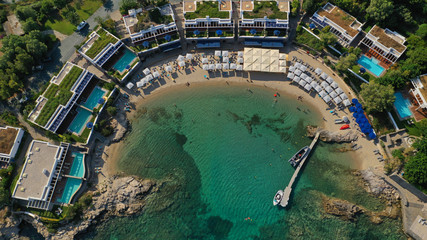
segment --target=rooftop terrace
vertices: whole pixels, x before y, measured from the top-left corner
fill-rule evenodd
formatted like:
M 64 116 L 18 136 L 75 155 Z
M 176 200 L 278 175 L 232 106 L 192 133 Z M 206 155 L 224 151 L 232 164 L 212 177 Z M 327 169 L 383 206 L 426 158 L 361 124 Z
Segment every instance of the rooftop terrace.
M 101 28 L 96 32 L 96 36 L 89 39 L 82 48 L 81 51 L 87 56 L 92 59 L 94 59 L 109 43 L 114 44 L 116 44 L 119 40 L 113 35 L 109 33 L 102 28 Z
M 216 1 L 197 1 L 195 5 L 196 5 L 194 10 L 194 1 L 193 3 L 185 1 L 184 2 L 185 18 L 190 20 L 193 19 L 201 18 L 205 18 L 208 16 L 211 18 L 219 18 L 226 19 L 230 18 L 231 5 L 231 1 L 229 0 L 227 1 L 223 1 L 220 6 L 220 3 Z
M 369 34 L 373 35 L 374 37 L 378 38 L 377 41 L 382 44 L 386 47 L 388 48 L 392 48 L 401 53 L 405 52 L 406 47 L 404 45 L 405 39 L 401 36 L 394 35 L 397 34 L 387 29 L 383 29 L 375 25 L 369 32 Z
M 0 153 L 4 154 L 8 154 L 7 155 L 11 153 L 13 145 L 14 145 L 16 137 L 17 137 L 19 130 L 15 128 L 7 127 L 5 128 L 0 128 Z
M 136 33 L 140 31 L 149 29 L 152 26 L 163 24 L 168 24 L 174 21 L 172 9 L 169 3 L 161 8 L 155 8 L 148 11 L 138 12 L 134 11 L 133 15 L 129 15 L 124 17 L 123 18 L 126 28 L 127 26 L 130 34 Z
M 353 37 L 357 35 L 359 31 L 357 29 L 363 25 L 359 22 L 358 22 L 356 18 L 352 16 L 336 6 L 333 5 L 328 3 L 316 13 L 322 17 L 326 17 L 333 22 L 345 30 L 349 35 Z
M 269 19 L 281 19 L 285 20 L 288 19 L 289 2 L 279 1 L 281 2 L 271 1 L 254 1 L 252 10 L 252 5 L 248 1 L 244 1 L 241 6 L 243 11 L 243 17 L 249 19 L 262 18 L 266 17 Z

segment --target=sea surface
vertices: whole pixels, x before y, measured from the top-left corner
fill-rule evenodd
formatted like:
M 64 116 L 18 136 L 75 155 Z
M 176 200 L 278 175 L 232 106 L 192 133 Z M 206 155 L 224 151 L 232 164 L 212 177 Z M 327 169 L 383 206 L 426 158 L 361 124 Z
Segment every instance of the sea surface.
M 312 141 L 305 136 L 305 126 L 321 124 L 322 120 L 318 113 L 304 103 L 280 94 L 275 99 L 273 90 L 250 85 L 234 86 L 214 86 L 206 85 L 166 91 L 155 95 L 138 111 L 138 116 L 133 122 L 131 132 L 125 141 L 118 164 L 119 171 L 159 181 L 159 191 L 147 197 L 145 210 L 142 214 L 131 217 L 115 217 L 98 226 L 84 236 L 91 239 L 405 239 L 401 230 L 401 220 L 387 220 L 378 225 L 371 223 L 368 217 L 362 215 L 352 222 L 324 213 L 322 206 L 322 197 L 326 196 L 344 199 L 372 210 L 381 210 L 385 208 L 384 203 L 365 192 L 361 183 L 352 173 L 350 154 L 338 151 L 343 145 L 319 143 L 295 184 L 289 208 L 285 209 L 273 206 L 273 197 L 278 190 L 285 188 L 294 171 L 287 160 L 298 150 Z

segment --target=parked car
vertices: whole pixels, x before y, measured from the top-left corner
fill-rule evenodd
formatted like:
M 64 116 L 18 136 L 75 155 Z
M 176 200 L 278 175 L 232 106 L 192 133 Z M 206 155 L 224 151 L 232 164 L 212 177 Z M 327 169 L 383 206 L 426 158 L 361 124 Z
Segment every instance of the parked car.
M 79 31 L 83 29 L 86 25 L 87 25 L 89 24 L 85 21 L 82 21 L 77 27 L 77 31 Z

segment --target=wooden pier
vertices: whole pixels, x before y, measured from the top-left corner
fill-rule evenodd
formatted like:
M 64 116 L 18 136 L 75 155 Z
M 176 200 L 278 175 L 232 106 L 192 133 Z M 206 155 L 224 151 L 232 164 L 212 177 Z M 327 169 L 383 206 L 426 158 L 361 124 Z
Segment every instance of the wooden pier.
M 280 203 L 280 204 L 282 207 L 286 207 L 288 204 L 292 189 L 292 186 L 299 173 L 305 162 L 308 158 L 310 154 L 318 140 L 320 133 L 316 133 L 315 137 L 309 147 L 309 149 L 307 153 L 303 158 L 300 163 L 297 167 L 287 187 L 285 188 L 284 193 L 284 194 Z

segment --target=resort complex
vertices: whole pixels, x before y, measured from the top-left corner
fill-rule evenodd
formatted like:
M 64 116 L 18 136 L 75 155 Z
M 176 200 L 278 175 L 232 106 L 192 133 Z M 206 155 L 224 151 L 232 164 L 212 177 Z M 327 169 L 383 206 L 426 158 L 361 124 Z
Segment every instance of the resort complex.
M 0 127 L 0 167 L 5 167 L 8 165 L 10 161 L 14 159 L 16 155 L 22 140 L 24 133 L 24 132 L 21 128 L 17 128 L 8 126 L 4 127 Z

